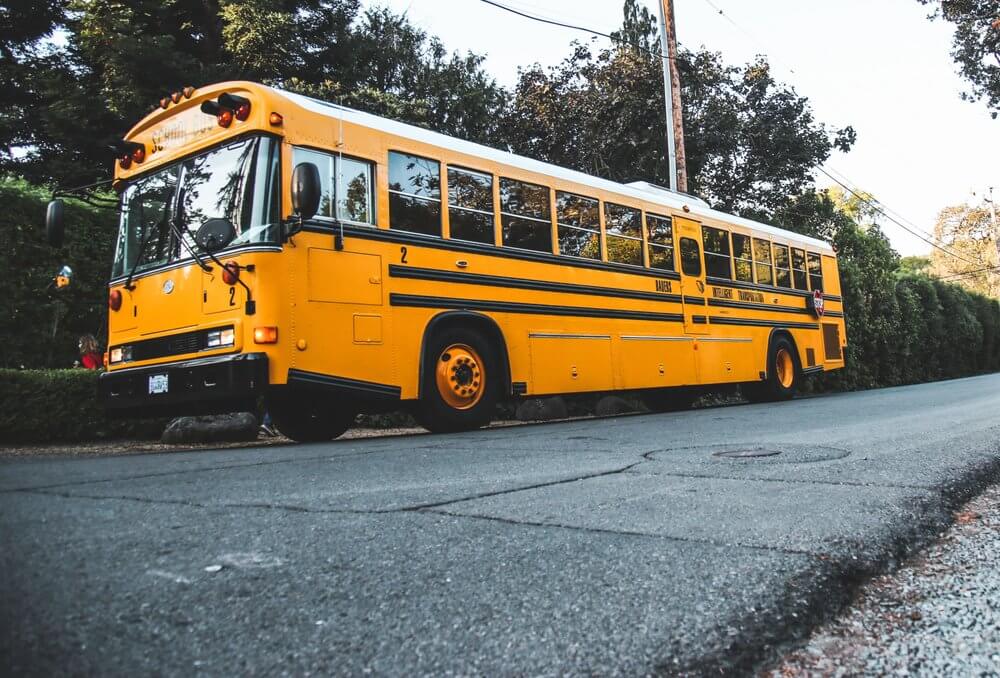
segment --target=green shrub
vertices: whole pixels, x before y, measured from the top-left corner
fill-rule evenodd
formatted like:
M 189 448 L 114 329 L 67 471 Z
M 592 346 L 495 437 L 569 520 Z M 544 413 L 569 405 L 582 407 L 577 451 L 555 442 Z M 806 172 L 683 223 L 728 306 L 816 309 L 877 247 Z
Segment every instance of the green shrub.
M 0 444 L 56 442 L 76 442 L 112 438 L 144 439 L 158 437 L 166 423 L 162 420 L 121 420 L 109 419 L 97 399 L 97 371 L 81 369 L 55 370 L 24 370 L 0 369 Z

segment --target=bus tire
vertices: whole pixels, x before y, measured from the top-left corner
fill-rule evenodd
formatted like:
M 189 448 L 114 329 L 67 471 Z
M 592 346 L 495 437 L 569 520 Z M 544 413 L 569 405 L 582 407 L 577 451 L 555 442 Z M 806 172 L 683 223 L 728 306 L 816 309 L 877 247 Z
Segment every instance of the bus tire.
M 647 408 L 653 413 L 664 413 L 690 409 L 693 404 L 701 395 L 697 389 L 689 387 L 649 389 L 641 392 L 640 397 Z
M 801 371 L 796 350 L 792 341 L 787 336 L 777 336 L 771 342 L 768 351 L 766 369 L 766 377 L 763 381 L 747 385 L 743 390 L 745 396 L 751 403 L 764 402 L 776 402 L 789 400 L 795 395 L 801 376 Z
M 354 422 L 356 413 L 353 409 L 345 408 L 338 401 L 312 394 L 283 394 L 285 397 L 269 399 L 268 410 L 274 425 L 281 434 L 297 442 L 321 442 L 330 441 L 340 436 L 349 429 Z
M 421 393 L 414 412 L 418 422 L 429 431 L 437 433 L 467 431 L 487 426 L 494 416 L 502 381 L 500 361 L 494 348 L 480 332 L 469 328 L 452 327 L 433 334 L 427 343 L 422 368 Z

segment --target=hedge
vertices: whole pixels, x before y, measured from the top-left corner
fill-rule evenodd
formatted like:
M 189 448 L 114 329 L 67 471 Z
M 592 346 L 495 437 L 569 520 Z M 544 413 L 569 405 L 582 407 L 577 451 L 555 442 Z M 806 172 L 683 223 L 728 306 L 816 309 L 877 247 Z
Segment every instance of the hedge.
M 26 370 L 0 369 L 0 444 L 58 442 L 79 442 L 113 438 L 148 439 L 159 437 L 165 425 L 165 420 L 124 420 L 109 419 L 97 399 L 97 371 L 81 369 L 51 370 Z

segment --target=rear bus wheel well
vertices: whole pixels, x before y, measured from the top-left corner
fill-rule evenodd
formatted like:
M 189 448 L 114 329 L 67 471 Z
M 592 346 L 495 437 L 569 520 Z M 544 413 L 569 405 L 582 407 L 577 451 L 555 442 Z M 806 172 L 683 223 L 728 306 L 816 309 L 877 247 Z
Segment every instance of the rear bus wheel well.
M 418 397 L 423 396 L 424 382 L 423 366 L 426 360 L 426 351 L 432 337 L 436 334 L 453 328 L 470 329 L 479 332 L 489 343 L 501 365 L 500 376 L 502 381 L 500 393 L 510 395 L 511 381 L 509 358 L 506 343 L 502 332 L 494 320 L 488 316 L 470 311 L 447 311 L 436 316 L 427 324 L 421 342 L 418 366 Z
M 763 373 L 766 375 L 766 371 L 768 366 L 768 362 L 772 347 L 776 339 L 780 337 L 786 339 L 791 345 L 792 349 L 792 355 L 795 365 L 796 373 L 801 374 L 802 367 L 801 360 L 799 354 L 799 350 L 796 342 L 790 331 L 786 329 L 773 329 L 770 334 L 765 357 L 765 369 Z

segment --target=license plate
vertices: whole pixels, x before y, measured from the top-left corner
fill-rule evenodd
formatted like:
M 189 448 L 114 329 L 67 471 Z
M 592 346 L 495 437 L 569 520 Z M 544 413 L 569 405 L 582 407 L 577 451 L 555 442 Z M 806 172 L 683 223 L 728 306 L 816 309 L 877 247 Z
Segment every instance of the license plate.
M 160 374 L 158 375 L 152 375 L 149 377 L 148 390 L 149 394 L 162 394 L 168 392 L 168 374 Z

